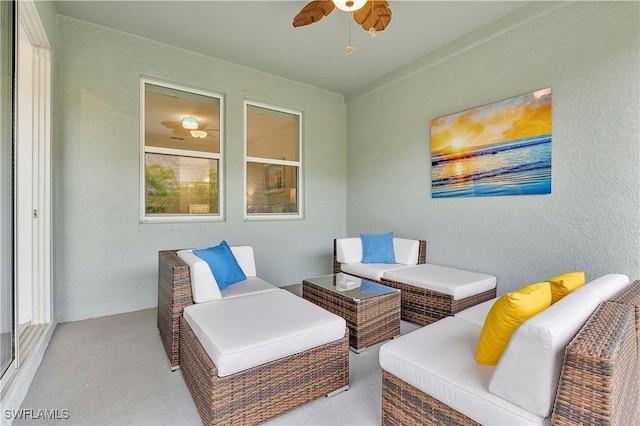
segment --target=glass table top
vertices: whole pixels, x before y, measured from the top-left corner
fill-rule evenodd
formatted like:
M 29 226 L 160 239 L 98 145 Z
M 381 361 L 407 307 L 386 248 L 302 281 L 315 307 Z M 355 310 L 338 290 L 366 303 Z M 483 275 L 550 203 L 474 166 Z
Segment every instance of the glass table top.
M 399 290 L 342 273 L 329 275 L 306 279 L 303 281 L 352 299 L 356 301 L 367 299 L 396 292 Z

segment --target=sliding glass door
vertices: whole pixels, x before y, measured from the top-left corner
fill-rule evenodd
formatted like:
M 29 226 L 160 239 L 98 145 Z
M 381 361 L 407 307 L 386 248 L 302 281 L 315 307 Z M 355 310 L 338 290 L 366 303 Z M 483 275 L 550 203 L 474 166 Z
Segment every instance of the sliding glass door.
M 15 322 L 14 261 L 14 203 L 15 197 L 14 170 L 14 80 L 14 51 L 15 17 L 13 1 L 0 1 L 0 180 L 0 361 L 2 384 L 15 367 L 16 353 Z
M 35 4 L 35 0 L 0 0 L 0 390 L 6 391 L 6 384 L 27 364 L 35 348 L 43 348 L 51 330 L 51 180 L 50 176 L 51 142 L 51 48 Z

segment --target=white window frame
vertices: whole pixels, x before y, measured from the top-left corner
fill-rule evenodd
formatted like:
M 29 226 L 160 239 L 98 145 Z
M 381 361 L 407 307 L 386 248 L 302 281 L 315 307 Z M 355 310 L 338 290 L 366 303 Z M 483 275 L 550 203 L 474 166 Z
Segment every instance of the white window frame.
M 243 165 L 244 171 L 244 183 L 243 190 L 244 192 L 243 211 L 245 221 L 284 220 L 297 220 L 304 219 L 304 213 L 303 160 L 303 124 L 304 114 L 300 111 L 257 101 L 245 99 L 243 103 L 243 109 L 244 133 L 243 137 L 244 153 L 244 161 Z M 298 161 L 292 161 L 258 157 L 247 156 L 247 112 L 249 106 L 253 106 L 272 110 L 298 116 Z M 246 195 L 247 185 L 247 162 L 254 162 L 268 164 L 288 166 L 293 166 L 298 168 L 297 179 L 297 201 L 298 211 L 290 213 L 261 213 L 249 214 L 247 211 L 247 199 Z
M 140 191 L 140 223 L 169 222 L 208 222 L 225 220 L 224 189 L 224 138 L 225 108 L 224 104 L 225 98 L 223 94 L 211 91 L 198 89 L 189 86 L 172 83 L 147 77 L 140 77 Z M 220 128 L 219 153 L 215 153 L 146 146 L 145 141 L 145 90 L 146 84 L 150 84 L 218 99 L 220 114 Z M 219 212 L 215 214 L 174 214 L 163 216 L 146 216 L 145 179 L 145 153 L 162 154 L 218 160 L 218 200 Z

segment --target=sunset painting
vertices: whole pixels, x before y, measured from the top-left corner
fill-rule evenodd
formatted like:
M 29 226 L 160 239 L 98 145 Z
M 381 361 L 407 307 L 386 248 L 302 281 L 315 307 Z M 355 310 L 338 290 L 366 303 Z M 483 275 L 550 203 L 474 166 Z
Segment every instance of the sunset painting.
M 431 127 L 432 198 L 508 195 L 543 194 L 551 193 L 551 88 L 546 88 L 484 106 L 432 120 Z

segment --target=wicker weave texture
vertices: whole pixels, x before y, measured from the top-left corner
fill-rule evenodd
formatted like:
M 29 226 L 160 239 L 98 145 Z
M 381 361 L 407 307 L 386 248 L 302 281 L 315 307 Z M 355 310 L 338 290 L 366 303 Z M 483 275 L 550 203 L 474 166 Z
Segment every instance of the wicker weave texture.
M 616 295 L 611 301 L 633 307 L 635 314 L 635 327 L 639 353 L 640 356 L 640 280 L 636 280 Z
M 638 413 L 638 361 L 635 331 L 635 316 L 633 307 L 612 302 L 606 302 L 601 304 L 586 324 L 567 347 L 566 351 L 552 419 L 553 425 L 635 425 L 640 424 Z
M 454 300 L 452 296 L 419 287 L 382 278 L 380 282 L 367 277 L 359 276 L 351 273 L 349 274 L 359 278 L 383 284 L 401 290 L 401 317 L 405 320 L 422 325 L 427 325 L 448 316 L 453 315 L 460 311 L 496 297 L 496 288 L 461 300 Z M 419 240 L 418 264 L 426 264 L 426 240 Z M 341 263 L 337 261 L 336 239 L 333 239 L 333 269 L 335 274 L 341 272 Z
M 479 425 L 479 424 L 455 410 L 384 370 L 382 370 L 382 425 L 405 426 L 413 426 L 468 425 Z
M 603 302 L 568 346 L 566 351 L 551 420 L 551 425 L 640 425 L 638 397 L 640 390 L 638 383 L 639 366 L 635 335 L 634 312 L 632 307 L 610 302 Z M 476 425 L 474 421 L 393 375 L 383 370 L 382 399 L 382 425 Z
M 454 315 L 463 310 L 496 297 L 496 288 L 459 300 L 454 300 L 452 296 L 420 287 L 383 278 L 381 283 L 401 290 L 402 302 L 401 300 L 402 319 L 422 325 L 427 325 L 446 317 Z
M 400 292 L 395 292 L 359 301 L 355 301 L 349 298 L 315 285 L 303 280 L 303 297 L 317 305 L 345 319 L 349 330 L 349 341 L 351 347 L 358 351 L 377 343 L 400 335 Z
M 346 330 L 344 338 L 303 352 L 224 377 L 218 377 L 217 369 L 185 320 L 181 317 L 181 342 L 180 361 L 182 374 L 204 424 L 211 425 L 252 425 L 259 424 L 343 387 L 349 385 L 349 367 L 348 340 Z
M 161 338 L 169 359 L 172 368 L 177 368 L 179 364 L 179 320 L 185 307 L 193 304 L 189 268 L 177 255 L 175 250 L 159 251 L 158 282 L 158 300 L 157 325 L 160 331 Z
M 418 264 L 422 264 L 426 263 L 426 240 L 419 240 Z M 333 241 L 333 273 L 335 274 L 341 272 L 341 263 L 337 261 L 337 257 L 336 238 Z M 372 279 L 364 277 L 366 279 Z

